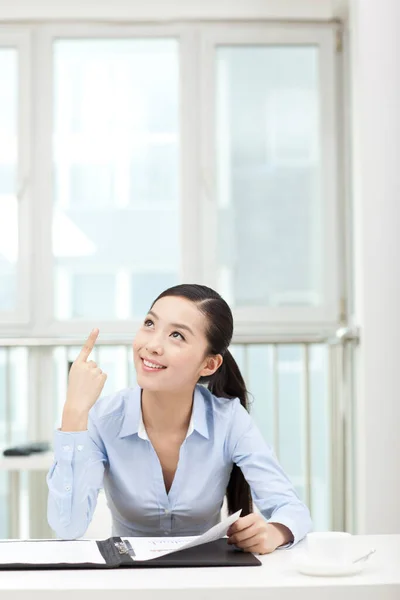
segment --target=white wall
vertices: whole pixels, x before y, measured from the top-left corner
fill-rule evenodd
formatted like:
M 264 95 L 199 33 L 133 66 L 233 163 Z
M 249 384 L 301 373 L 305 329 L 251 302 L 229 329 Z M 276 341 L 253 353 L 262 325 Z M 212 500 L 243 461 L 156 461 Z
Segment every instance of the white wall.
M 353 133 L 353 166 L 355 242 L 355 319 L 361 328 L 361 343 L 358 354 L 358 389 L 356 459 L 356 483 L 357 523 L 359 532 L 378 533 L 400 533 L 400 302 L 400 4 L 399 0 L 354 0 L 351 4 L 350 33 L 352 40 L 351 54 Z

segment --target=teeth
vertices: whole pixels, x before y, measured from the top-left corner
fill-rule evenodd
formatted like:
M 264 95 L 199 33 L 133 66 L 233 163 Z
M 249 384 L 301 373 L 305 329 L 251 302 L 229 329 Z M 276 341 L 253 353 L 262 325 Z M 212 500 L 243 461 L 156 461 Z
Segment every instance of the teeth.
M 150 368 L 161 369 L 165 368 L 164 367 L 159 365 L 154 364 L 144 359 L 144 365 Z

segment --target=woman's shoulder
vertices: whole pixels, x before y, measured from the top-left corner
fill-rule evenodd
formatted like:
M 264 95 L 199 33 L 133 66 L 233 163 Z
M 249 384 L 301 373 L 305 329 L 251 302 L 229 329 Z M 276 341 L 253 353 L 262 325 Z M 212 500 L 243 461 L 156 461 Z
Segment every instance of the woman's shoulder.
M 207 388 L 198 384 L 197 388 L 201 394 L 207 407 L 213 414 L 217 418 L 228 420 L 235 418 L 238 412 L 241 414 L 243 410 L 246 414 L 247 412 L 242 406 L 239 398 L 231 398 L 221 397 L 214 394 Z
M 242 405 L 239 398 L 228 398 L 217 396 L 204 387 L 201 391 L 206 409 L 208 426 L 211 426 L 215 436 L 226 444 L 230 452 L 240 438 L 252 428 L 252 420 L 250 415 Z

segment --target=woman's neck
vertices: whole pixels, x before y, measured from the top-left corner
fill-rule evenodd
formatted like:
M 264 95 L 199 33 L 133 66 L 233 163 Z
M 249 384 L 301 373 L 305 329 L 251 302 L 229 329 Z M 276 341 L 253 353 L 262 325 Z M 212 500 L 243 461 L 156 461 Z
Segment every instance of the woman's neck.
M 153 392 L 146 390 L 142 390 L 141 401 L 143 421 L 147 431 L 152 431 L 160 433 L 180 433 L 187 430 L 189 425 L 192 411 L 193 399 L 193 391 L 175 393 Z

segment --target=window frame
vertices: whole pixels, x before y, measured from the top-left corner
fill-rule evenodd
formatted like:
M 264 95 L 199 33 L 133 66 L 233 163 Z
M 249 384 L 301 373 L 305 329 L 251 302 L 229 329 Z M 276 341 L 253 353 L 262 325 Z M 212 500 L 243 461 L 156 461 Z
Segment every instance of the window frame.
M 247 308 L 234 311 L 236 340 L 258 341 L 266 336 L 323 335 L 335 332 L 339 322 L 344 265 L 340 263 L 339 251 L 344 223 L 338 198 L 341 174 L 338 157 L 337 59 L 335 38 L 338 24 L 317 24 L 313 25 L 264 23 L 250 24 L 225 22 L 220 24 L 195 23 L 140 25 L 116 24 L 39 24 L 20 28 L 18 34 L 7 26 L 0 29 L 0 43 L 9 35 L 20 42 L 24 50 L 24 70 L 21 63 L 20 78 L 24 77 L 26 92 L 23 96 L 24 126 L 22 148 L 27 150 L 23 165 L 30 168 L 30 151 L 34 158 L 27 188 L 21 203 L 21 243 L 24 247 L 21 271 L 24 282 L 24 309 L 16 319 L 8 317 L 5 323 L 0 319 L 0 335 L 38 337 L 83 336 L 96 324 L 106 336 L 130 337 L 139 325 L 137 320 L 108 320 L 94 323 L 87 319 L 56 320 L 54 313 L 54 277 L 51 234 L 53 202 L 52 190 L 53 72 L 52 43 L 56 39 L 172 37 L 180 42 L 180 196 L 181 276 L 183 281 L 194 281 L 215 285 L 216 265 L 217 206 L 215 194 L 214 126 L 215 120 L 214 90 L 215 48 L 219 45 L 277 44 L 286 45 L 318 45 L 320 49 L 321 121 L 321 144 L 324 165 L 323 192 L 327 202 L 325 233 L 328 268 L 324 271 L 329 302 L 322 308 Z M 30 73 L 34 74 L 32 91 L 30 84 Z M 29 140 L 33 122 L 35 135 Z
M 42 162 L 37 165 L 37 191 L 36 200 L 41 218 L 36 221 L 37 241 L 36 251 L 41 265 L 40 278 L 35 285 L 36 307 L 33 334 L 39 336 L 85 335 L 96 324 L 105 335 L 124 335 L 137 329 L 139 321 L 133 319 L 92 321 L 87 319 L 56 320 L 54 313 L 54 289 L 52 243 L 51 235 L 53 202 L 51 165 L 52 160 L 53 108 L 53 64 L 52 45 L 55 40 L 62 39 L 172 38 L 177 39 L 180 45 L 179 60 L 180 78 L 179 82 L 180 120 L 179 145 L 186 150 L 181 152 L 179 169 L 180 173 L 180 197 L 179 201 L 180 219 L 181 254 L 180 275 L 183 280 L 197 280 L 200 268 L 196 237 L 193 233 L 197 219 L 197 202 L 189 203 L 183 202 L 183 197 L 195 198 L 197 186 L 196 157 L 196 149 L 192 142 L 197 136 L 197 123 L 192 120 L 192 107 L 196 101 L 196 39 L 186 25 L 156 25 L 152 26 L 130 25 L 58 24 L 60 25 L 42 25 L 38 27 L 35 61 L 40 71 L 39 85 L 41 92 L 41 101 L 37 111 L 38 130 L 35 142 L 37 149 L 41 149 Z M 40 293 L 45 290 L 45 297 Z
M 285 333 L 335 331 L 340 320 L 341 282 L 344 276 L 343 267 L 339 262 L 340 254 L 339 206 L 340 172 L 338 159 L 337 76 L 336 36 L 339 26 L 333 24 L 313 26 L 294 24 L 281 25 L 269 23 L 262 25 L 228 25 L 213 26 L 204 30 L 201 41 L 201 129 L 204 134 L 201 139 L 202 203 L 202 224 L 203 278 L 212 288 L 217 286 L 217 271 L 216 267 L 218 222 L 216 156 L 215 132 L 216 128 L 216 51 L 219 46 L 296 46 L 300 45 L 315 46 L 319 48 L 320 120 L 321 125 L 320 140 L 322 172 L 322 196 L 326 202 L 323 233 L 326 264 L 324 271 L 324 295 L 328 302 L 320 307 L 243 307 L 234 310 L 235 332 L 241 336 L 251 335 L 255 339 L 274 332 L 278 334 Z

